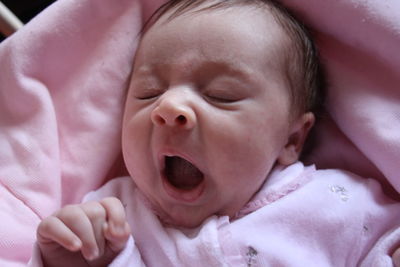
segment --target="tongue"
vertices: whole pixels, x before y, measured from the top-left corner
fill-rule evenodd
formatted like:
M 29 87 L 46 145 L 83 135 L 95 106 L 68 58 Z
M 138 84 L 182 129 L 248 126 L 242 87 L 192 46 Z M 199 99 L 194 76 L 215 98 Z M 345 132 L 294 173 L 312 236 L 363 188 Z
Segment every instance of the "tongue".
M 193 189 L 200 184 L 203 179 L 203 175 L 201 171 L 192 164 L 184 159 L 179 157 L 166 157 L 166 162 L 165 173 L 168 180 L 172 185 L 180 189 L 187 190 Z

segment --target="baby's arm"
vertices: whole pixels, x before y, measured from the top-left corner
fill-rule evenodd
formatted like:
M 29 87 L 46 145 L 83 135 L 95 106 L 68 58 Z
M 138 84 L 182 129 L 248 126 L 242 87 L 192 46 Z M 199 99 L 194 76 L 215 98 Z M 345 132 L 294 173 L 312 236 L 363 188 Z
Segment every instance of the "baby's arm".
M 107 266 L 118 254 L 124 247 L 130 235 L 130 229 L 125 217 L 125 211 L 121 202 L 116 198 L 106 198 L 98 202 L 94 201 L 85 203 L 78 205 L 70 205 L 63 208 L 51 216 L 43 220 L 38 227 L 37 232 L 37 238 L 44 266 Z

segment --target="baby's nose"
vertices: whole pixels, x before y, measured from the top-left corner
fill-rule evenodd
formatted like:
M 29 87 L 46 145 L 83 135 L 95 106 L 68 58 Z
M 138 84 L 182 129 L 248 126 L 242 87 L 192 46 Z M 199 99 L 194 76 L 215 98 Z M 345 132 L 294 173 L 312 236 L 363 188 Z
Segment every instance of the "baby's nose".
M 152 112 L 151 119 L 154 125 L 161 126 L 177 127 L 181 127 L 188 130 L 193 128 L 196 123 L 196 115 L 192 107 L 183 101 L 175 101 L 178 99 L 172 98 L 163 99 L 159 104 Z

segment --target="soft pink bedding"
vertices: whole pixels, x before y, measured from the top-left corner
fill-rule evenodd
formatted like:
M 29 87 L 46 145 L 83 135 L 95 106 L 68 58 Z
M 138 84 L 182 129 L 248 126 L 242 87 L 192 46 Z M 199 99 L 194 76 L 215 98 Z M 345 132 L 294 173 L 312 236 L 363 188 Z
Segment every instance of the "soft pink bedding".
M 143 22 L 163 0 L 59 0 L 0 46 L 0 266 L 24 266 L 30 257 L 35 236 L 35 229 L 41 218 L 49 214 L 64 204 L 79 202 L 83 194 L 103 184 L 105 180 L 117 175 L 120 168 L 120 125 L 124 94 L 127 84 L 137 42 L 137 34 Z M 367 177 L 373 177 L 389 183 L 400 192 L 400 22 L 400 2 L 396 0 L 283 0 L 291 8 L 315 30 L 317 39 L 328 74 L 328 114 L 318 129 L 317 147 L 308 160 L 323 168 L 343 168 Z M 395 229 L 384 237 L 374 250 L 376 256 L 385 258 L 393 246 L 400 245 L 400 231 Z

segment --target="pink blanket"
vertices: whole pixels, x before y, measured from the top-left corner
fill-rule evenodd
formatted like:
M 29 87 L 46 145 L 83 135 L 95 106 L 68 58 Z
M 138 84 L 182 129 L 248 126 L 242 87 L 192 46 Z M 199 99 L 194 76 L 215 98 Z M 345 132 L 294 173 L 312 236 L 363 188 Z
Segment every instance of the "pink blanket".
M 137 42 L 137 34 L 143 22 L 163 0 L 59 0 L 22 29 L 0 45 L 0 216 L 0 266 L 24 266 L 30 257 L 35 235 L 35 229 L 41 218 L 48 215 L 63 204 L 79 202 L 83 194 L 97 187 L 120 172 L 120 126 L 124 95 Z M 398 169 L 400 158 L 400 29 L 400 2 L 396 0 L 283 0 L 315 30 L 317 39 L 328 74 L 329 85 L 327 106 L 329 113 L 318 128 L 317 147 L 308 160 L 323 168 L 342 168 L 387 182 L 400 193 L 400 180 Z M 376 255 L 388 258 L 384 252 L 400 239 L 400 231 L 393 231 L 375 247 Z

